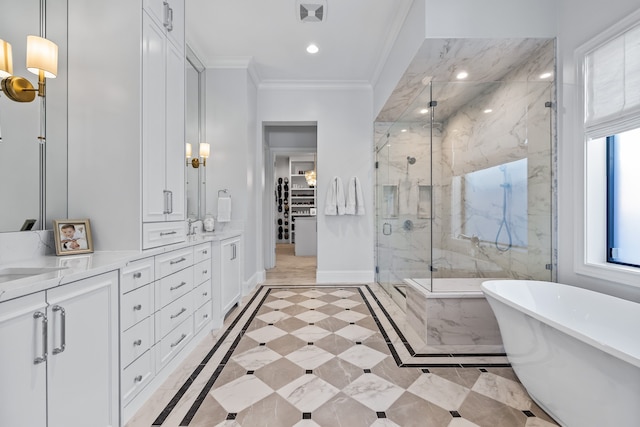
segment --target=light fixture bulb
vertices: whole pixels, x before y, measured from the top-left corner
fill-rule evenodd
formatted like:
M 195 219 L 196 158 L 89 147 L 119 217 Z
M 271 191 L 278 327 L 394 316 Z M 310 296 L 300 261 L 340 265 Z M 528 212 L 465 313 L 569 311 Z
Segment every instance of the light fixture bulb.
M 192 145 L 190 143 L 186 143 L 186 156 L 184 156 L 188 159 L 192 157 Z
M 310 44 L 306 49 L 307 52 L 313 54 L 317 53 L 319 50 L 319 48 L 314 44 Z
M 200 143 L 199 146 L 199 156 L 204 159 L 207 159 L 210 155 L 210 144 L 208 143 Z

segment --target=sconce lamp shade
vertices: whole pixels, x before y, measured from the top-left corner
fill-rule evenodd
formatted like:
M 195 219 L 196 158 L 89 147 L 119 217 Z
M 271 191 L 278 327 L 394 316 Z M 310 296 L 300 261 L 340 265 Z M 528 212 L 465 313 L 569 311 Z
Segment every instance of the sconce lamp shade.
M 57 74 L 58 52 L 58 46 L 49 40 L 36 36 L 29 35 L 27 38 L 27 62 L 26 66 L 29 71 L 37 75 L 42 71 L 44 72 L 44 78 L 55 78 Z
M 192 157 L 192 145 L 190 143 L 186 143 L 186 158 L 188 159 Z
M 202 158 L 207 159 L 210 155 L 210 144 L 208 143 L 200 143 L 199 146 L 199 156 Z
M 0 79 L 8 77 L 13 74 L 13 68 L 12 51 L 11 44 L 5 41 L 0 39 Z

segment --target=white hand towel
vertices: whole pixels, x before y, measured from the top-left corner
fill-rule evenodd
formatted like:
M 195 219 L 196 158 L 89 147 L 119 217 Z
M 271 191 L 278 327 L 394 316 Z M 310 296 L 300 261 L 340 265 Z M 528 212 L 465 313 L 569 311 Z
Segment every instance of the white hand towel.
M 345 200 L 344 189 L 342 183 L 341 178 L 335 177 L 330 181 L 330 185 L 327 193 L 327 197 L 325 205 L 325 215 L 345 215 Z
M 218 209 L 217 222 L 229 222 L 231 219 L 231 197 L 218 197 Z
M 359 179 L 354 176 L 349 181 L 346 203 L 346 215 L 364 215 L 365 213 L 364 203 L 362 190 Z

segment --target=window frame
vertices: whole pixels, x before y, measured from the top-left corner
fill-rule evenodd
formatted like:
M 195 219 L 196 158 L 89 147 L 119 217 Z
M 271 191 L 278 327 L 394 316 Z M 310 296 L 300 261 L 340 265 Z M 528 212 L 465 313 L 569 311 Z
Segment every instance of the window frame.
M 610 117 L 587 124 L 587 107 L 586 92 L 587 88 L 586 67 L 587 56 L 596 49 L 640 24 L 640 10 L 637 10 L 575 50 L 576 66 L 577 98 L 576 130 L 580 135 L 580 163 L 576 165 L 579 171 L 577 189 L 582 183 L 581 201 L 582 215 L 575 224 L 575 235 L 582 250 L 575 250 L 574 255 L 574 269 L 577 274 L 639 287 L 640 267 L 608 262 L 607 197 L 607 137 L 640 127 L 640 108 L 636 108 L 614 117 Z

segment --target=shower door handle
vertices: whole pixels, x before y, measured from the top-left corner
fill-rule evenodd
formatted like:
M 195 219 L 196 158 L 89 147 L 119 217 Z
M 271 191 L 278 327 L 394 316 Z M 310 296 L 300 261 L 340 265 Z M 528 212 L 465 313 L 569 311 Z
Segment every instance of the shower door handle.
M 384 223 L 383 226 L 383 235 L 391 235 L 392 231 L 392 227 L 390 223 Z

